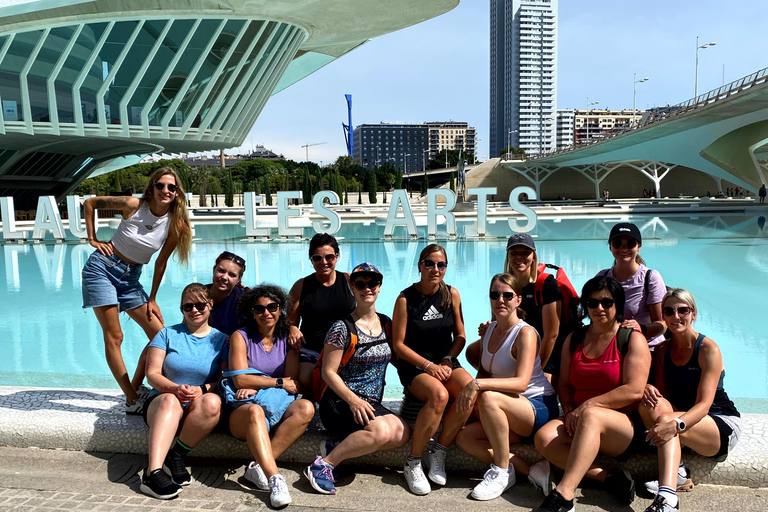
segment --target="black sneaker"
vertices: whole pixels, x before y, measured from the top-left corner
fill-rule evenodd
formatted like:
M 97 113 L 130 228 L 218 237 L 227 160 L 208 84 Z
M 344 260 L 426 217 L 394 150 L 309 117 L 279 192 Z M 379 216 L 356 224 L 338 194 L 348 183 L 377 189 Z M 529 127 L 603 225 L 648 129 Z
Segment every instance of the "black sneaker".
M 156 498 L 165 500 L 175 498 L 183 489 L 177 484 L 161 469 L 156 469 L 149 474 L 145 471 L 141 481 L 140 489 L 143 493 Z
M 618 499 L 622 504 L 629 505 L 635 500 L 635 482 L 631 474 L 628 470 L 623 470 L 607 477 L 604 483 L 606 489 Z
M 191 482 L 191 475 L 186 469 L 183 456 L 172 450 L 168 452 L 168 453 L 164 462 L 163 469 L 173 480 L 177 484 L 181 486 L 189 485 Z
M 654 501 L 649 507 L 645 509 L 645 512 L 674 512 L 679 510 L 679 500 L 677 505 L 673 507 L 669 505 L 665 499 L 661 496 L 657 495 Z
M 547 496 L 541 506 L 533 512 L 573 512 L 575 509 L 573 500 L 565 500 L 561 494 L 557 490 L 552 490 Z

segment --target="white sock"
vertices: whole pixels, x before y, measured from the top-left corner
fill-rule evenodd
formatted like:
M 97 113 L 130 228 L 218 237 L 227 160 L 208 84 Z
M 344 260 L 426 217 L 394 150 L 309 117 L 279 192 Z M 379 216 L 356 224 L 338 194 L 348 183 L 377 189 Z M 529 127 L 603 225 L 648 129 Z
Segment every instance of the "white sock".
M 665 499 L 669 506 L 673 507 L 677 506 L 678 502 L 678 497 L 676 492 L 673 488 L 665 486 L 660 486 L 659 489 L 658 495 Z

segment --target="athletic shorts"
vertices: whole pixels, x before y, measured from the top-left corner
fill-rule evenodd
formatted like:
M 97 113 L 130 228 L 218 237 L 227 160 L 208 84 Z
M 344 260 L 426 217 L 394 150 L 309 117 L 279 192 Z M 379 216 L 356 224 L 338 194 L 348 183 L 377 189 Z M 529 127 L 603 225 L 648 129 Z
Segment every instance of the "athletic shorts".
M 397 370 L 402 386 L 407 390 L 412 383 L 416 376 L 426 373 L 424 369 L 410 364 L 402 360 L 400 360 L 397 366 Z M 462 367 L 458 361 L 453 362 L 453 370 L 455 370 Z
M 105 256 L 95 250 L 87 261 L 82 271 L 82 286 L 83 308 L 91 308 L 104 306 L 117 305 L 120 311 L 128 311 L 148 303 L 148 296 L 139 281 L 143 265 L 127 263 L 116 255 Z
M 720 436 L 720 448 L 716 454 L 710 458 L 724 460 L 730 451 L 731 452 L 738 442 L 740 438 L 742 427 L 742 419 L 738 416 L 719 415 L 709 414 L 714 421 L 718 428 Z
M 319 403 L 319 413 L 321 421 L 326 430 L 330 436 L 336 439 L 341 440 L 353 433 L 363 429 L 366 427 L 357 423 L 347 403 L 330 389 L 326 389 L 324 394 Z M 374 410 L 374 416 L 379 417 L 389 415 L 394 413 L 377 402 L 376 404 L 371 404 Z

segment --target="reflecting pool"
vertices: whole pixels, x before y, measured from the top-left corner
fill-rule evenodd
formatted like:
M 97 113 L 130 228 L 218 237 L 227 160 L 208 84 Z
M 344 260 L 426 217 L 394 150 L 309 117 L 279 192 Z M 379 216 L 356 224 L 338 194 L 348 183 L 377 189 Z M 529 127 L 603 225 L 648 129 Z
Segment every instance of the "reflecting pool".
M 539 260 L 563 267 L 577 288 L 612 262 L 606 239 L 613 223 L 627 219 L 639 225 L 644 237 L 642 254 L 648 265 L 662 274 L 667 285 L 687 288 L 695 295 L 700 311 L 696 328 L 717 341 L 723 352 L 726 369 L 726 389 L 743 412 L 768 412 L 768 338 L 762 321 L 768 288 L 768 230 L 764 229 L 766 219 L 735 215 L 687 217 L 624 217 L 546 220 L 540 218 L 535 231 Z M 0 253 L 0 266 L 4 271 L 0 308 L 0 385 L 21 385 L 61 387 L 117 388 L 106 364 L 101 331 L 92 312 L 81 309 L 81 269 L 92 250 L 87 244 L 71 243 L 4 244 Z M 242 282 L 249 286 L 266 281 L 289 288 L 298 279 L 314 271 L 308 258 L 308 240 L 260 242 L 244 239 L 244 229 L 236 224 L 196 226 L 196 237 L 189 267 L 181 268 L 171 260 L 157 299 L 168 325 L 182 320 L 178 307 L 182 288 L 191 282 L 210 282 L 214 258 L 225 249 L 243 256 L 248 265 Z M 487 295 L 489 278 L 503 267 L 506 239 L 511 233 L 505 221 L 489 225 L 487 239 L 471 238 L 475 222 L 458 223 L 459 238 L 436 240 L 446 247 L 450 259 L 445 281 L 460 290 L 469 341 L 475 339 L 477 325 L 491 316 Z M 346 272 L 362 260 L 375 263 L 385 275 L 377 309 L 390 315 L 399 292 L 418 279 L 416 265 L 419 252 L 430 241 L 410 239 L 382 240 L 383 226 L 375 224 L 343 224 L 340 232 L 341 258 L 337 268 Z M 138 326 L 121 314 L 125 336 L 123 354 L 130 373 L 147 340 Z M 386 396 L 399 397 L 402 391 L 394 369 L 390 368 Z M 142 282 L 149 290 L 154 263 L 145 266 Z M 99 236 L 105 240 L 112 230 L 101 228 Z M 304 236 L 311 237 L 315 232 L 308 228 Z

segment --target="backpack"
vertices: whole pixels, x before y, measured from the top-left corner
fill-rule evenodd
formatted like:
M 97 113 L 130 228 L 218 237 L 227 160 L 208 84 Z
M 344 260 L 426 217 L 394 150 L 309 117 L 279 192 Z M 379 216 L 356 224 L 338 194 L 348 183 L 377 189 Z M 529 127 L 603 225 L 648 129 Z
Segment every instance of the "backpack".
M 345 367 L 354 355 L 358 347 L 358 338 L 354 321 L 351 315 L 341 319 L 347 330 L 349 343 L 343 352 L 341 361 L 337 370 L 337 374 Z M 322 378 L 322 367 L 325 350 L 325 346 L 321 351 L 318 359 L 312 373 L 311 385 L 314 401 L 319 402 L 329 385 Z M 387 316 L 381 313 L 377 313 L 388 343 L 391 344 L 392 328 L 391 319 Z
M 564 270 L 560 267 L 550 264 L 539 263 L 537 269 L 538 275 L 535 283 L 534 294 L 534 301 L 537 307 L 541 310 L 543 306 L 543 296 L 542 292 L 544 283 L 550 274 L 546 272 L 547 267 L 555 271 L 555 279 L 563 297 L 562 302 L 560 318 L 560 327 L 559 332 L 566 335 L 573 331 L 577 325 L 580 317 L 578 312 L 579 306 L 579 295 Z
M 634 329 L 620 327 L 617 333 L 617 347 L 622 357 L 627 355 L 629 344 L 629 340 Z M 576 348 L 581 344 L 588 328 L 588 326 L 582 326 L 582 327 L 574 331 L 572 337 L 571 336 L 570 351 L 572 356 L 575 352 Z

